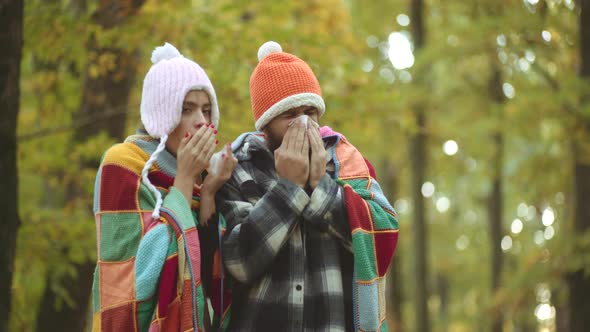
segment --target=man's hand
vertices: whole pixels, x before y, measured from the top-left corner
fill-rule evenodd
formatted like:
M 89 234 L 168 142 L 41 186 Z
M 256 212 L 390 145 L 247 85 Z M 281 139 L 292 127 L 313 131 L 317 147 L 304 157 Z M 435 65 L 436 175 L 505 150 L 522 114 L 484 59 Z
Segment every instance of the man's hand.
M 310 166 L 309 185 L 312 190 L 316 188 L 321 178 L 326 172 L 326 151 L 321 137 L 317 126 L 314 121 L 310 121 L 310 124 L 307 130 L 311 152 L 310 162 Z
M 309 178 L 309 165 L 310 167 L 309 156 L 310 146 L 307 134 L 306 126 L 302 122 L 297 122 L 288 128 L 288 129 L 279 148 L 275 150 L 275 166 L 277 173 L 280 177 L 288 179 L 302 188 L 305 188 Z

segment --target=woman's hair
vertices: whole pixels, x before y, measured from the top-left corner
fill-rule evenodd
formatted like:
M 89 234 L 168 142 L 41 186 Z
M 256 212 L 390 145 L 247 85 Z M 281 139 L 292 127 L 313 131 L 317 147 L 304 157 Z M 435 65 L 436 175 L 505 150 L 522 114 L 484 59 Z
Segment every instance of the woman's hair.
M 142 134 L 149 135 L 146 129 L 145 128 L 145 127 L 140 121 L 139 124 L 137 127 L 136 134 Z

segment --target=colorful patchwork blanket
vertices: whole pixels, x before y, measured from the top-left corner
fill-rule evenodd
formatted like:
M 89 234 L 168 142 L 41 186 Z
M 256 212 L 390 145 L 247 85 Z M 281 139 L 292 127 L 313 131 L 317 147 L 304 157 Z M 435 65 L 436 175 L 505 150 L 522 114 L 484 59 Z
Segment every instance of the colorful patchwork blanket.
M 153 219 L 152 214 L 156 201 L 151 192 L 141 181 L 141 171 L 152 152 L 156 149 L 158 142 L 148 136 L 135 135 L 128 138 L 125 142 L 111 147 L 104 155 L 96 177 L 94 201 L 94 212 L 96 221 L 98 254 L 93 286 L 93 331 L 203 331 L 209 324 L 208 312 L 202 282 L 202 255 L 215 255 L 202 252 L 197 226 L 198 192 L 193 192 L 193 201 L 190 206 L 180 191 L 172 186 L 176 169 L 176 159 L 165 150 L 161 153 L 149 172 L 149 179 L 162 194 L 163 202 L 159 219 Z M 217 270 L 213 277 L 212 289 L 220 290 L 220 256 L 216 253 L 212 263 Z M 216 294 L 210 294 L 216 316 L 220 316 L 222 302 Z M 226 300 L 225 309 L 230 302 Z
M 326 150 L 331 154 L 335 167 L 334 179 L 343 186 L 346 208 L 352 236 L 354 263 L 353 305 L 355 326 L 356 331 L 386 331 L 385 289 L 386 273 L 395 251 L 397 245 L 399 225 L 397 219 L 397 214 L 384 195 L 376 180 L 376 175 L 371 165 L 360 153 L 343 135 L 333 131 L 328 127 L 322 127 L 320 131 L 325 141 L 331 137 L 337 140 L 333 149 Z

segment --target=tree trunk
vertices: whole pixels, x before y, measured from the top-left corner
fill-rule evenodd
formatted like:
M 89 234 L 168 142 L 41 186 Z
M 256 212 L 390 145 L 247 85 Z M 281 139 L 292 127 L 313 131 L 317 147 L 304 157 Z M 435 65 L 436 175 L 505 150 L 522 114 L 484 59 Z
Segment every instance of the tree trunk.
M 422 111 L 417 111 L 416 118 L 419 131 L 411 138 L 410 145 L 410 156 L 412 172 L 411 178 L 412 188 L 412 196 L 414 204 L 414 246 L 415 260 L 414 264 L 415 286 L 415 301 L 416 331 L 425 332 L 430 332 L 427 302 L 429 297 L 428 286 L 428 253 L 425 208 L 424 199 L 421 192 L 421 187 L 424 182 L 426 165 L 426 153 L 425 116 Z
M 428 251 L 427 240 L 426 219 L 424 199 L 421 193 L 421 188 L 425 180 L 426 160 L 426 144 L 427 140 L 425 128 L 426 120 L 425 112 L 419 104 L 415 109 L 415 117 L 418 130 L 416 134 L 411 137 L 409 144 L 412 175 L 411 174 L 412 196 L 414 207 L 414 227 L 413 231 L 414 237 L 414 248 L 415 260 L 414 264 L 415 286 L 415 321 L 416 331 L 423 332 L 430 332 L 429 318 L 427 305 L 429 296 L 428 285 Z M 415 53 L 419 53 L 424 46 L 425 40 L 425 28 L 423 20 L 424 16 L 424 6 L 422 0 L 412 0 L 410 9 L 412 22 L 411 27 Z
M 96 135 L 102 131 L 106 131 L 109 137 L 122 140 L 125 132 L 127 113 L 127 104 L 136 73 L 137 60 L 135 54 L 117 48 L 99 48 L 95 41 L 91 39 L 88 53 L 94 53 L 99 57 L 106 54 L 114 56 L 116 60 L 115 68 L 94 78 L 87 68 L 83 90 L 81 106 L 79 112 L 75 114 L 74 119 L 78 126 L 74 133 L 74 142 L 82 142 Z
M 502 213 L 503 209 L 502 190 L 503 185 L 502 178 L 502 173 L 504 142 L 503 135 L 500 128 L 497 128 L 491 137 L 494 148 L 494 154 L 492 158 L 493 168 L 494 172 L 492 182 L 492 189 L 488 198 L 488 212 L 489 230 L 491 253 L 491 293 L 493 298 L 500 286 L 503 262 L 501 243 L 502 237 Z M 493 101 L 492 105 L 498 106 L 498 117 L 501 117 L 501 105 L 504 101 L 504 97 L 502 89 L 502 80 L 500 70 L 496 65 L 492 65 L 491 77 L 488 85 L 490 99 Z M 494 306 L 492 310 L 491 320 L 491 332 L 501 332 L 503 324 L 502 312 L 499 306 Z
M 574 226 L 574 234 L 580 234 L 590 231 L 590 209 L 587 204 L 590 200 L 590 159 L 587 153 L 588 149 L 588 139 L 590 135 L 590 124 L 587 120 L 580 124 L 580 134 L 574 141 Z M 578 332 L 587 331 L 590 324 L 590 302 L 587 298 L 590 293 L 590 276 L 581 268 L 567 276 L 567 280 L 569 291 L 569 323 L 571 332 Z M 590 83 L 590 0 L 580 0 L 579 3 L 581 8 L 579 25 L 580 31 L 580 60 L 579 75 L 586 83 Z M 580 106 L 582 107 L 590 103 L 590 95 L 587 91 L 580 96 Z
M 0 184 L 1 191 L 0 206 L 2 218 L 0 224 L 0 332 L 8 331 L 10 315 L 12 282 L 17 233 L 20 222 L 18 214 L 18 186 L 16 130 L 19 109 L 20 89 L 20 65 L 22 52 L 23 28 L 23 0 L 0 0 L 0 44 L 3 50 L 0 54 L 0 136 L 1 145 L 0 152 Z
M 97 72 L 92 68 L 99 65 L 90 60 L 87 65 L 80 109 L 73 117 L 76 128 L 73 137 L 73 145 L 82 142 L 105 130 L 109 137 L 119 140 L 123 139 L 126 123 L 127 105 L 136 74 L 137 66 L 135 52 L 117 48 L 100 46 L 92 35 L 88 43 L 88 54 L 97 55 L 91 59 L 99 59 L 102 55 L 112 56 L 116 59 L 114 67 L 108 70 L 98 67 L 106 72 Z M 87 321 L 94 267 L 94 262 L 75 263 L 76 276 L 55 276 L 56 280 L 48 278 L 37 320 L 37 331 L 82 331 Z M 143 0 L 121 2 L 113 0 L 101 0 L 92 19 L 104 29 L 109 29 L 122 25 L 128 17 L 136 13 L 143 3 Z M 65 197 L 67 204 L 74 202 L 87 195 L 84 190 L 84 184 L 74 180 L 66 185 Z M 73 306 L 64 305 L 56 306 L 56 299 L 61 298 L 51 287 L 52 282 L 58 283 L 67 289 L 69 295 L 74 302 Z M 100 155 L 93 160 L 79 161 L 80 174 L 84 168 L 98 168 Z M 88 205 L 82 208 L 92 211 L 92 207 Z M 91 199 L 82 199 L 87 205 Z M 89 215 L 88 220 L 94 219 Z
M 52 289 L 49 278 L 40 304 L 39 311 L 37 318 L 37 331 L 84 331 L 86 325 L 88 306 L 94 268 L 94 264 L 89 263 L 75 265 L 77 276 L 73 277 L 65 276 L 61 278 L 58 282 L 67 289 L 68 294 L 74 303 L 74 307 L 70 307 L 66 304 L 56 305 L 56 299 L 61 297 Z
M 426 35 L 424 21 L 424 7 L 423 0 L 411 0 L 411 9 L 410 7 L 411 15 L 411 22 L 413 22 L 411 25 L 411 31 L 414 43 L 414 48 L 415 52 L 417 52 L 424 47 L 425 39 Z
M 398 244 L 398 248 L 390 266 L 389 275 L 387 282 L 389 286 L 388 293 L 388 299 L 387 306 L 391 324 L 390 325 L 392 331 L 402 331 L 402 307 L 403 297 L 401 271 L 401 256 Z
M 449 313 L 450 299 L 449 292 L 450 288 L 449 281 L 448 277 L 443 273 L 439 273 L 437 279 L 437 286 L 440 299 L 439 324 L 440 329 L 438 330 L 444 332 L 448 331 L 449 323 Z
M 554 297 L 551 298 L 555 301 L 554 303 L 556 315 L 555 318 L 555 331 L 570 331 L 569 325 L 570 327 L 569 321 L 570 315 L 569 313 L 568 300 L 564 299 L 561 299 Z M 559 290 L 553 290 L 551 294 L 559 294 Z
M 387 285 L 387 300 L 388 326 L 391 326 L 392 331 L 402 331 L 401 324 L 402 288 L 401 276 L 400 251 L 399 244 L 396 253 L 389 267 Z M 393 204 L 395 197 L 398 197 L 399 189 L 399 173 L 396 167 L 385 158 L 383 162 L 382 172 L 380 176 L 380 182 L 384 192 L 389 201 Z

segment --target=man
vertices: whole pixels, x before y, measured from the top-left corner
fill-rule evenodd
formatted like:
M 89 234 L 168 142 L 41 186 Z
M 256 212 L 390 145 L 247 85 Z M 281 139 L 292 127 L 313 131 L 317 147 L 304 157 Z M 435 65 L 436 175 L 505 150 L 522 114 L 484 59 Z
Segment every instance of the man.
M 318 81 L 309 66 L 296 56 L 284 52 L 276 42 L 266 42 L 258 52 L 259 62 L 250 79 L 251 101 L 258 132 L 242 134 L 232 145 L 238 164 L 231 178 L 219 192 L 220 210 L 228 224 L 222 240 L 223 262 L 233 278 L 232 307 L 229 329 L 240 331 L 385 331 L 385 274 L 396 246 L 398 224 L 394 210 L 385 198 L 375 179 L 373 168 L 343 136 L 317 124 L 325 109 Z

